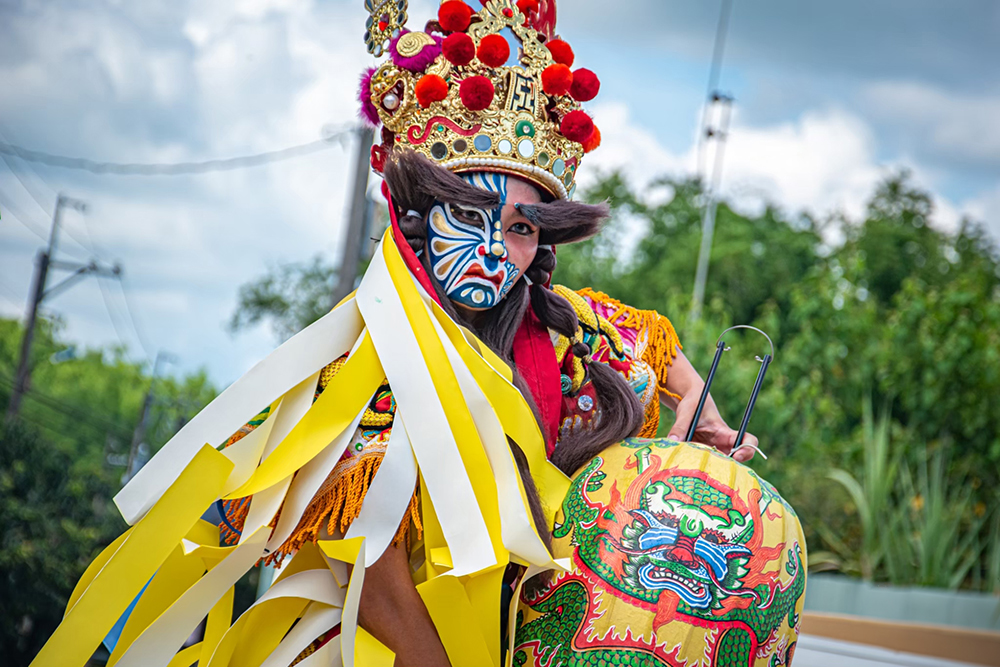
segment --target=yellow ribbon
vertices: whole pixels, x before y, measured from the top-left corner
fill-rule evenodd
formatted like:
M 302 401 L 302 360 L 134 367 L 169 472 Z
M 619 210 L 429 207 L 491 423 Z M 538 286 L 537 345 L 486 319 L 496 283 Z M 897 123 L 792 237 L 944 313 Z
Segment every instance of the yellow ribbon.
M 370 399 L 385 377 L 370 337 L 366 332 L 360 346 L 351 354 L 343 367 L 331 381 L 310 409 L 279 445 L 258 467 L 249 480 L 225 497 L 231 499 L 248 496 L 268 488 L 282 481 L 311 460 L 347 427 Z
M 96 576 L 31 663 L 36 667 L 84 665 L 110 629 L 203 512 L 218 497 L 233 464 L 207 444 L 199 452 L 143 519 L 136 524 L 129 535 Z

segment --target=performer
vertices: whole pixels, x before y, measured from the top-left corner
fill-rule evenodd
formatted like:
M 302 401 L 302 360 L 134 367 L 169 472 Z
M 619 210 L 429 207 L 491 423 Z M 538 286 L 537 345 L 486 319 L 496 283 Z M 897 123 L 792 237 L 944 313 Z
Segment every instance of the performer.
M 768 484 L 741 465 L 758 445 L 753 435 L 734 453 L 735 434 L 709 399 L 692 445 L 678 443 L 691 421 L 703 382 L 684 356 L 670 321 L 655 312 L 636 310 L 592 289 L 577 292 L 550 282 L 559 245 L 591 237 L 608 214 L 607 207 L 572 201 L 580 160 L 600 144 L 600 133 L 579 103 L 595 98 L 600 84 L 595 73 L 574 66 L 573 49 L 555 34 L 554 0 L 446 0 L 424 30 L 406 30 L 406 0 L 366 0 L 368 51 L 389 60 L 362 77 L 362 115 L 382 132 L 371 163 L 383 175 L 392 223 L 356 293 L 271 354 L 186 425 L 115 498 L 131 529 L 96 559 L 74 591 L 65 619 L 34 664 L 82 665 L 102 639 L 112 647 L 111 665 L 322 664 L 476 665 L 525 664 L 784 664 L 790 660 L 804 583 L 804 540 L 793 512 Z M 273 586 L 248 612 L 231 622 L 232 586 L 259 561 L 281 567 Z M 668 439 L 655 440 L 661 401 L 678 414 Z M 219 529 L 198 519 L 212 502 L 225 512 Z M 207 615 L 203 641 L 176 652 Z

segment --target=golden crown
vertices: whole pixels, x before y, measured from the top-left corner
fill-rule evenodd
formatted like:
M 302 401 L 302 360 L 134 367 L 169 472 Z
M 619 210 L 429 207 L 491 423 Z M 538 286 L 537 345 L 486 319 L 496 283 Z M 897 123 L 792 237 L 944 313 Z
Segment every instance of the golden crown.
M 523 177 L 541 186 L 555 198 L 571 198 L 581 157 L 599 144 L 600 134 L 579 103 L 594 98 L 600 86 L 596 76 L 588 69 L 569 70 L 574 58 L 570 45 L 554 37 L 555 1 L 547 0 L 482 0 L 479 12 L 461 0 L 444 0 L 435 21 L 428 22 L 423 32 L 405 30 L 407 0 L 365 0 L 369 16 L 364 37 L 371 54 L 390 56 L 387 62 L 366 72 L 361 87 L 362 116 L 375 126 L 382 125 L 382 145 L 373 147 L 372 164 L 379 172 L 392 146 L 408 146 L 453 172 L 495 171 Z M 518 49 L 512 56 L 511 43 Z

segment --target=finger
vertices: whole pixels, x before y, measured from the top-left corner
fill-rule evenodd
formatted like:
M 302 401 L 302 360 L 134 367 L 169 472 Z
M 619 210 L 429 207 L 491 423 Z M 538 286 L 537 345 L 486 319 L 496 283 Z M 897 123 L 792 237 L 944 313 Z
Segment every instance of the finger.
M 667 438 L 678 441 L 683 440 L 686 436 L 693 418 L 693 409 L 689 409 L 687 404 L 681 400 L 677 408 L 675 420 L 668 434 Z
M 744 463 L 752 459 L 755 454 L 755 449 L 759 443 L 757 437 L 749 433 L 746 433 L 743 440 L 743 446 L 738 449 L 733 455 L 734 460 Z

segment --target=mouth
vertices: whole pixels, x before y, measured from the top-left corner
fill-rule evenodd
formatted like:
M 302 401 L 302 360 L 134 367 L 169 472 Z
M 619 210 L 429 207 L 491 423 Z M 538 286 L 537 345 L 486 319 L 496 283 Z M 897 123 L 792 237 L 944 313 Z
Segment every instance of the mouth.
M 464 282 L 472 278 L 476 278 L 490 283 L 494 285 L 498 291 L 501 289 L 505 278 L 505 272 L 501 271 L 493 275 L 487 275 L 480 264 L 474 263 L 467 269 L 460 282 Z
M 705 586 L 697 581 L 687 578 L 682 577 L 671 570 L 667 568 L 662 568 L 654 566 L 650 566 L 645 574 L 649 581 L 665 587 L 669 584 L 673 584 L 684 588 L 697 598 L 703 597 L 707 592 Z

